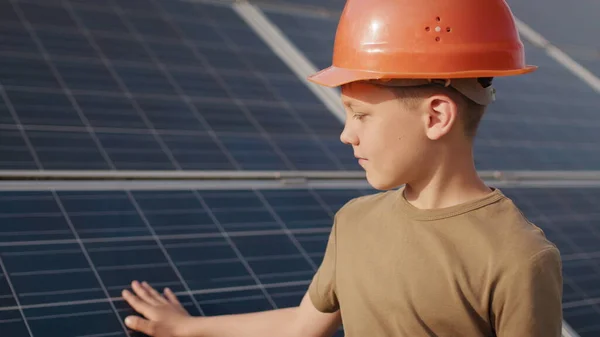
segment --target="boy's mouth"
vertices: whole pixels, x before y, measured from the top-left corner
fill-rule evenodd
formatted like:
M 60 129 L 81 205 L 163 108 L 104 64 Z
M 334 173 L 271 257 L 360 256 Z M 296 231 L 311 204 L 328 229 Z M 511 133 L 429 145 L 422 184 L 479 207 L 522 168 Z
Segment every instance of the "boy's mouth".
M 358 163 L 362 165 L 363 164 L 367 162 L 368 160 L 365 158 L 358 156 L 355 155 L 355 157 L 358 161 Z

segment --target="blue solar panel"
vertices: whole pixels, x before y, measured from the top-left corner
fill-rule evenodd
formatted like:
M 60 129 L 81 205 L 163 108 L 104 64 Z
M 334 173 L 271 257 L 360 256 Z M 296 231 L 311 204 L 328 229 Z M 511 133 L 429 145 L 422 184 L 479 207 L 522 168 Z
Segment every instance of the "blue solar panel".
M 329 144 L 341 131 L 341 124 L 230 7 L 174 1 L 119 1 L 115 3 L 82 1 L 63 2 L 31 1 L 3 2 L 0 30 L 7 41 L 0 46 L 0 127 L 12 141 L 2 144 L 1 150 L 15 155 L 0 158 L 0 167 L 15 169 L 204 169 L 249 170 L 257 169 L 294 170 L 304 169 L 337 170 L 358 169 L 349 148 L 333 153 Z M 201 148 L 181 147 L 181 140 L 194 140 Z M 290 145 L 291 139 L 306 146 Z
M 0 260 L 6 270 L 0 273 L 0 328 L 17 336 L 27 336 L 10 284 L 14 290 L 35 336 L 51 336 L 58 330 L 62 336 L 93 334 L 124 335 L 116 316 L 122 317 L 133 312 L 118 296 L 132 279 L 144 279 L 156 286 L 174 288 L 193 314 L 217 315 L 271 309 L 274 302 L 278 308 L 297 305 L 322 257 L 334 214 L 347 200 L 372 191 L 350 190 L 294 190 L 111 191 L 7 192 L 0 193 Z M 563 257 L 564 292 L 563 302 L 565 318 L 582 337 L 596 336 L 600 330 L 596 323 L 600 317 L 600 292 L 597 286 L 600 276 L 600 216 L 595 207 L 600 199 L 600 189 L 552 189 L 506 188 L 503 193 L 514 200 L 532 222 L 542 228 L 550 240 L 557 244 Z M 186 286 L 193 292 L 198 308 L 186 292 Z M 90 324 L 73 323 L 73 318 L 81 318 Z M 231 239 L 231 244 L 221 235 L 225 230 Z M 266 292 L 261 292 L 259 285 L 265 285 Z M 289 237 L 283 229 L 288 229 L 293 233 Z
M 118 191 L 4 192 L 0 193 L 0 266 L 0 330 L 11 336 L 28 336 L 27 324 L 35 336 L 125 336 L 121 322 L 125 316 L 133 313 L 130 307 L 118 297 L 133 279 L 143 279 L 160 288 L 167 286 L 178 292 L 187 309 L 194 315 L 213 315 L 250 312 L 298 305 L 316 268 L 320 264 L 331 226 L 334 212 L 352 197 L 366 192 L 357 190 L 237 190 L 233 191 Z M 230 242 L 223 237 L 222 230 L 228 233 Z M 185 290 L 192 290 L 193 300 Z

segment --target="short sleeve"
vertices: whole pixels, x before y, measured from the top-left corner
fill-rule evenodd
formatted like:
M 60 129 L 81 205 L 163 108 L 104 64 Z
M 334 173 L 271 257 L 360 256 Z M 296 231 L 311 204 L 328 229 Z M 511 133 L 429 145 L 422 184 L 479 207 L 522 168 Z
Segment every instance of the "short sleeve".
M 540 251 L 526 262 L 505 275 L 501 276 L 493 295 L 492 304 L 492 318 L 497 337 L 511 337 L 515 336 L 530 337 L 561 337 L 562 323 L 562 265 L 559 251 L 554 247 Z
M 312 280 L 308 291 L 311 300 L 316 309 L 322 312 L 329 313 L 335 312 L 339 309 L 339 305 L 335 288 L 336 262 L 336 235 L 336 222 L 335 219 L 326 247 L 323 260 Z

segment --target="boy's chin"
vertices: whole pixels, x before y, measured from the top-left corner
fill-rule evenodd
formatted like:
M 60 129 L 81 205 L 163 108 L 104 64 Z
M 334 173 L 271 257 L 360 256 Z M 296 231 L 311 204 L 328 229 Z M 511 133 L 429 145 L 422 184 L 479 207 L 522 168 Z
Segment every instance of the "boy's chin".
M 379 176 L 375 174 L 371 174 L 370 175 L 368 171 L 366 175 L 367 180 L 371 187 L 377 190 L 382 191 L 390 190 L 395 189 L 405 184 L 399 181 L 402 179 L 390 179 L 390 177 Z

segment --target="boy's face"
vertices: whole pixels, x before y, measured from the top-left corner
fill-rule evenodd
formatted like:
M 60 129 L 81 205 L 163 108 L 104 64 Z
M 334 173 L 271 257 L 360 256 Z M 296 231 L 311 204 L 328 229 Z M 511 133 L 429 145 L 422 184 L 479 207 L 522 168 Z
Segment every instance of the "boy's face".
M 397 98 L 394 92 L 390 89 L 361 82 L 356 82 L 342 87 L 342 101 L 346 109 L 347 116 L 344 129 L 340 137 L 342 142 L 352 146 L 356 157 L 360 157 L 359 164 L 365 169 L 367 178 L 371 186 L 379 190 L 385 190 L 395 188 L 415 178 L 419 171 L 427 168 L 428 147 L 431 142 L 426 133 L 426 117 L 416 109 L 411 109 Z

